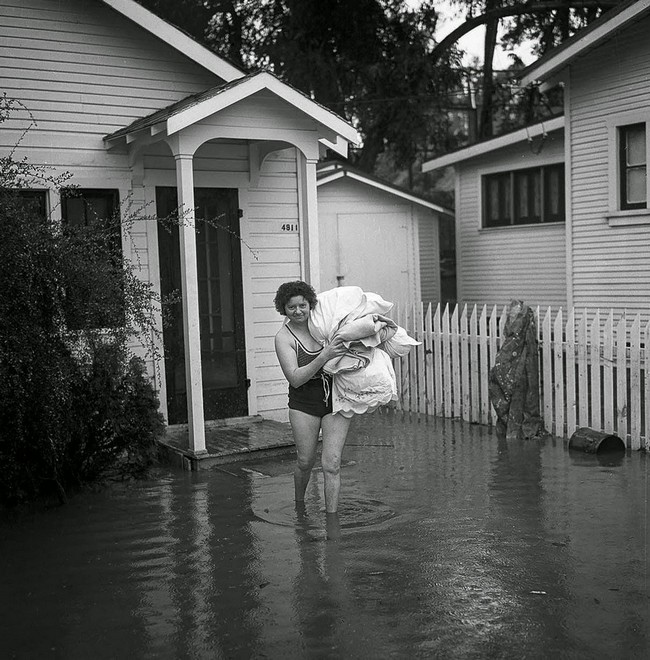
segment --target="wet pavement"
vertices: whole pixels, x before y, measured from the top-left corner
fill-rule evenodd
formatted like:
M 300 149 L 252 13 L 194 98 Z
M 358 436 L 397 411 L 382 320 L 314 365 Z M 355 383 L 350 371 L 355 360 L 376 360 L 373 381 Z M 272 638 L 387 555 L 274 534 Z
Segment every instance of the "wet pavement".
M 354 420 L 344 458 L 339 522 L 324 515 L 321 472 L 315 471 L 303 511 L 292 504 L 292 457 L 276 457 L 230 463 L 197 473 L 161 468 L 151 480 L 76 497 L 68 506 L 0 523 L 0 658 L 40 659 L 163 658 L 649 658 L 650 652 L 649 507 L 650 456 L 637 452 L 614 458 L 570 453 L 559 440 L 510 444 L 497 439 L 488 428 L 440 419 L 420 420 L 378 413 Z

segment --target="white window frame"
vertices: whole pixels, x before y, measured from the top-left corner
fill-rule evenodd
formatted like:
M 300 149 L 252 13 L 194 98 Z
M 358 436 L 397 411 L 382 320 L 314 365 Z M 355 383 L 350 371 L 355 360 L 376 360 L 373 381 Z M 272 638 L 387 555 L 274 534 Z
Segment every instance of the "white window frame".
M 622 226 L 640 224 L 650 224 L 650 113 L 646 110 L 615 114 L 607 119 L 608 144 L 608 211 L 607 220 L 611 226 Z M 619 165 L 620 141 L 620 128 L 634 124 L 645 124 L 646 130 L 646 174 L 647 208 L 641 209 L 622 209 L 621 194 L 621 185 Z

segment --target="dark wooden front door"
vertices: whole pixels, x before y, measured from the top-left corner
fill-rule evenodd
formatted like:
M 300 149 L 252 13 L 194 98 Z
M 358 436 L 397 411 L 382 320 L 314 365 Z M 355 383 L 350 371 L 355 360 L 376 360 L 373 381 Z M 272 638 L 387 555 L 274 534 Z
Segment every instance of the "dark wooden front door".
M 244 327 L 238 199 L 237 189 L 196 188 L 195 193 L 196 217 L 196 234 L 204 414 L 206 420 L 248 415 Z M 170 424 L 187 422 L 187 402 L 182 318 L 180 249 L 178 224 L 164 223 L 171 231 L 159 226 L 158 241 L 160 262 L 161 292 L 164 297 L 175 293 L 180 300 L 171 306 L 169 318 L 163 330 L 167 392 L 168 418 Z M 178 205 L 176 187 L 158 187 L 156 191 L 157 216 L 163 218 L 175 213 Z

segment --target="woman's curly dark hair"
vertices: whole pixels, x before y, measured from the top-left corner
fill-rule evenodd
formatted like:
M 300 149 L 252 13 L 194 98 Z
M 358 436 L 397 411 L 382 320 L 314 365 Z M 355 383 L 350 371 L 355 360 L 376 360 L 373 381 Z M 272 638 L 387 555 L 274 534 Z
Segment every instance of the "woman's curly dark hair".
M 309 304 L 311 310 L 317 306 L 317 295 L 315 291 L 310 285 L 303 281 L 291 281 L 283 283 L 278 289 L 274 301 L 275 309 L 282 315 L 286 315 L 285 310 L 286 305 L 292 297 L 299 296 L 303 296 Z

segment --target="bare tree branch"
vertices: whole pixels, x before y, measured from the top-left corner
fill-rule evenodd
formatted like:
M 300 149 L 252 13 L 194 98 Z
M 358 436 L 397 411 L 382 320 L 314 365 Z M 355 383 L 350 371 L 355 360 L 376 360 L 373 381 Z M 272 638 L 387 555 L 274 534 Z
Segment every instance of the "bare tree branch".
M 500 7 L 490 10 L 481 15 L 468 19 L 449 34 L 433 49 L 431 54 L 434 60 L 438 58 L 463 36 L 477 27 L 495 19 L 526 14 L 539 14 L 559 9 L 576 8 L 611 8 L 620 3 L 615 0 L 577 0 L 568 4 L 560 0 L 549 0 L 515 6 Z

